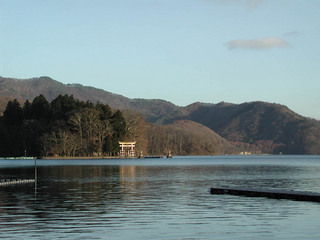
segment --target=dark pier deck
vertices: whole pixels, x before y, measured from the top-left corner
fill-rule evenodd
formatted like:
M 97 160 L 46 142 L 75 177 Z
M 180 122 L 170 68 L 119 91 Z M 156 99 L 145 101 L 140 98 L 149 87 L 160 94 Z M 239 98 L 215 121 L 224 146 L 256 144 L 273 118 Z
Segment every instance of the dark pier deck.
M 264 197 L 278 199 L 287 199 L 301 201 L 307 201 L 320 202 L 320 193 L 309 192 L 301 191 L 295 191 L 277 190 L 261 189 L 239 188 L 210 188 L 210 193 L 213 194 L 225 194 L 242 196 L 255 197 Z
M 154 155 L 150 156 L 145 156 L 142 158 L 163 158 L 163 156 L 161 155 Z

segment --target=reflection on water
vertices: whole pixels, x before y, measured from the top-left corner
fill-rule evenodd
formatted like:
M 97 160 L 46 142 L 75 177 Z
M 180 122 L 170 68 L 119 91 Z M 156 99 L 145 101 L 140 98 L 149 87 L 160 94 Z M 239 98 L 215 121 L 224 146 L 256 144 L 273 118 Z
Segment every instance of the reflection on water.
M 75 161 L 63 162 L 69 165 L 39 160 L 37 192 L 35 196 L 33 184 L 27 184 L 0 188 L 0 238 L 11 239 L 53 239 L 57 238 L 72 239 L 230 239 L 320 239 L 320 222 L 316 220 L 320 215 L 320 203 L 302 202 L 261 198 L 252 198 L 223 195 L 210 195 L 207 190 L 214 186 L 238 186 L 320 191 L 320 157 L 303 160 L 303 164 L 297 159 L 283 159 L 279 162 L 270 157 L 266 159 L 252 157 L 237 159 L 230 157 L 201 157 L 172 159 L 170 162 L 158 160 L 146 161 L 133 160 L 113 161 L 81 161 L 79 166 Z M 21 176 L 28 178 L 32 177 L 34 172 L 31 164 L 26 163 L 24 167 L 0 166 L 1 177 L 14 178 Z

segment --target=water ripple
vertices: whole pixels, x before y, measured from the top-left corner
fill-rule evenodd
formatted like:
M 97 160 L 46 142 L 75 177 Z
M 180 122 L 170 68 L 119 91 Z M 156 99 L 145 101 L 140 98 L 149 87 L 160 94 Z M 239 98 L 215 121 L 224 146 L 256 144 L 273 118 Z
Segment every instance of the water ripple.
M 211 164 L 205 159 L 199 164 L 184 164 L 180 158 L 178 164 L 159 165 L 154 163 L 145 165 L 138 164 L 130 166 L 99 164 L 101 165 L 40 166 L 38 170 L 38 183 L 36 193 L 33 185 L 24 185 L 0 189 L 0 238 L 7 239 L 173 239 L 320 239 L 320 222 L 315 220 L 320 217 L 320 209 L 317 203 L 223 195 L 210 195 L 206 189 L 215 186 L 241 186 L 320 191 L 320 164 L 317 165 L 313 157 L 310 165 L 293 164 L 265 164 L 259 159 L 257 164 L 250 159 L 243 163 L 225 162 L 219 157 L 216 164 Z M 24 175 L 28 175 L 28 167 Z M 12 169 L 9 174 L 15 174 Z

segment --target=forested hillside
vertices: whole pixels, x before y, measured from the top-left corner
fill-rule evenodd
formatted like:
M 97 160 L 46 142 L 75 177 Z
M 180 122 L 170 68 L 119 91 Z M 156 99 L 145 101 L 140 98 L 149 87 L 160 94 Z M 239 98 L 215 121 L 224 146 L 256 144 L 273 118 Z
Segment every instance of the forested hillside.
M 320 154 L 320 121 L 301 116 L 282 105 L 263 102 L 252 102 L 240 104 L 224 103 L 213 104 L 195 103 L 185 107 L 179 107 L 167 101 L 156 99 L 131 99 L 98 89 L 77 84 L 62 84 L 48 77 L 35 78 L 23 80 L 4 78 L 0 77 L 0 112 L 5 110 L 7 101 L 16 98 L 22 106 L 27 99 L 33 99 L 41 93 L 50 102 L 59 96 L 67 94 L 83 102 L 89 101 L 94 105 L 98 103 L 105 104 L 115 111 L 119 109 L 122 113 L 131 112 L 128 116 L 137 115 L 143 123 L 140 129 L 144 129 L 140 135 L 139 143 L 143 151 L 153 154 L 164 154 L 169 150 L 175 151 L 174 154 L 212 154 L 237 153 L 241 151 L 265 154 Z M 225 141 L 217 141 L 210 138 L 217 133 Z M 183 141 L 173 137 L 173 132 L 178 133 Z M 214 133 L 208 135 L 208 128 Z M 155 147 L 154 142 L 162 143 Z M 188 124 L 180 120 L 189 120 Z M 195 127 L 195 123 L 199 124 L 200 127 Z M 200 143 L 195 147 L 194 142 Z M 208 147 L 213 144 L 216 147 Z
M 149 152 L 156 155 L 161 154 L 164 152 L 172 152 L 179 155 L 210 155 L 231 154 L 240 153 L 240 149 L 233 145 L 210 129 L 198 123 L 186 120 L 181 120 L 169 125 L 161 125 L 153 124 L 150 129 L 148 137 L 149 147 Z
M 236 144 L 241 145 L 246 142 L 250 148 L 256 152 L 265 153 L 272 153 L 276 154 L 280 153 L 291 154 L 320 154 L 320 122 L 313 119 L 306 118 L 295 113 L 283 105 L 260 102 L 254 102 L 239 104 L 222 103 L 218 104 L 204 104 L 198 103 L 188 106 L 184 110 L 184 114 L 175 116 L 169 115 L 162 118 L 161 122 L 170 123 L 180 119 L 188 119 L 202 124 L 213 130 L 224 138 Z

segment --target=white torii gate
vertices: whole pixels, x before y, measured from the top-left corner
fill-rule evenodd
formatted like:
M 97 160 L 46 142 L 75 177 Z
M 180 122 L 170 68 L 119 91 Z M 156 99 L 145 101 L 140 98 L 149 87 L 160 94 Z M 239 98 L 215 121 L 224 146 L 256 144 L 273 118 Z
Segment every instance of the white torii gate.
M 121 149 L 120 152 L 120 157 L 134 157 L 135 155 L 135 146 L 136 142 L 120 142 L 119 140 L 119 145 Z

